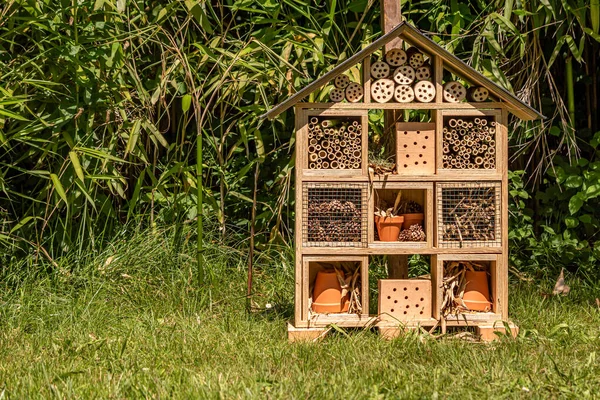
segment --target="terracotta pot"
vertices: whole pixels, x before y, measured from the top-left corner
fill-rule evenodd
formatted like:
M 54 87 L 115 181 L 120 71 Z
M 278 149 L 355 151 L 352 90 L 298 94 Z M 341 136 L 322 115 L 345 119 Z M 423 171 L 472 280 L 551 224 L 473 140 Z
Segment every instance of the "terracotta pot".
M 404 216 L 387 217 L 375 216 L 375 221 L 380 242 L 381 241 L 390 242 L 398 241 L 399 234 L 404 220 Z
M 467 271 L 465 277 L 467 282 L 463 298 L 464 303 L 470 310 L 477 311 L 491 311 L 491 305 L 489 291 L 487 271 Z
M 341 291 L 341 287 L 335 271 L 319 271 L 317 274 L 313 291 L 312 311 L 316 313 L 333 313 L 348 312 L 349 300 L 347 295 L 342 298 Z
M 401 214 L 404 218 L 402 229 L 408 229 L 413 225 L 418 224 L 422 226 L 423 226 L 424 214 L 422 213 L 408 213 L 406 214 Z

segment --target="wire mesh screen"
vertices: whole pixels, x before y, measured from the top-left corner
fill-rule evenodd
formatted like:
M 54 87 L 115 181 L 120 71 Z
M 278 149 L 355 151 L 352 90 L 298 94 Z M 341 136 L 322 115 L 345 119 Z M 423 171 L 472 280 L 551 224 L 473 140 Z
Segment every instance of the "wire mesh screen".
M 487 246 L 496 247 L 501 246 L 500 197 L 500 183 L 438 183 L 437 189 L 438 235 L 438 246 L 446 248 L 477 247 Z
M 446 169 L 496 169 L 496 122 L 494 116 L 482 116 L 478 117 L 460 116 L 452 116 L 448 117 L 444 117 L 443 126 L 443 135 L 442 166 Z
M 362 169 L 362 131 L 361 116 L 351 117 L 315 116 L 309 117 L 308 126 L 308 169 L 327 170 Z
M 367 247 L 367 184 L 340 184 L 318 183 L 306 183 L 303 187 L 303 219 L 302 230 L 304 246 L 310 247 L 321 246 L 340 246 Z

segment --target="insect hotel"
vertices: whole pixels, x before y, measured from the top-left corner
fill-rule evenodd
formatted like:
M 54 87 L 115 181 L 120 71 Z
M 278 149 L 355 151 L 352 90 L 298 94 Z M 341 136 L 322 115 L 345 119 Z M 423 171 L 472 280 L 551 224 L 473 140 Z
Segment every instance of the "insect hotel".
M 526 121 L 542 117 L 538 112 L 464 63 L 407 23 L 401 23 L 377 40 L 263 115 L 272 119 L 290 107 L 295 106 L 296 152 L 295 201 L 295 318 L 288 326 L 289 340 L 312 339 L 323 335 L 329 326 L 377 328 L 384 337 L 392 338 L 403 330 L 420 327 L 443 330 L 470 327 L 485 340 L 493 340 L 495 331 L 516 334 L 517 328 L 508 318 L 508 145 L 507 122 L 509 112 Z M 413 254 L 428 266 L 428 273 L 409 278 L 408 265 Z M 376 262 L 387 265 L 388 276 L 373 281 L 369 270 Z M 384 163 L 371 159 L 378 147 L 385 148 Z M 300 102 L 309 95 L 324 102 Z

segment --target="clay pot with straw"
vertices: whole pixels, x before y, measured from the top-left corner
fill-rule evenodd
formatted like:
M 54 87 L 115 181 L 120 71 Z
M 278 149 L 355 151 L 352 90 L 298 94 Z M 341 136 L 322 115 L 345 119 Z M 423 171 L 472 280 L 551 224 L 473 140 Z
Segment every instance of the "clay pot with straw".
M 375 213 L 375 223 L 378 235 L 380 241 L 387 242 L 391 242 L 398 241 L 404 220 L 404 217 L 397 214 L 399 208 L 401 203 L 401 191 L 399 191 L 396 197 L 393 207 L 387 208 L 386 209 L 385 202 L 382 202 Z
M 489 291 L 487 271 L 473 271 L 467 270 L 465 275 L 466 283 L 465 291 L 463 297 L 463 302 L 468 309 L 474 311 L 485 311 L 483 312 L 491 311 L 491 305 Z
M 315 281 L 313 292 L 312 310 L 316 313 L 334 313 L 347 312 L 349 305 L 349 295 L 342 296 L 342 289 L 336 271 L 324 270 L 318 272 Z

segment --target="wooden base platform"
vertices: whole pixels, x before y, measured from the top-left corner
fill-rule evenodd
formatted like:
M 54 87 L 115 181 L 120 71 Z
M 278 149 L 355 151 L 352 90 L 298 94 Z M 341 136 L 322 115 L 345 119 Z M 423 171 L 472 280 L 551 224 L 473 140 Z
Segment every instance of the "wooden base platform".
M 386 322 L 378 322 L 371 326 L 376 327 L 383 339 L 392 340 L 409 331 L 423 328 L 428 330 L 438 325 L 442 328 L 442 332 L 446 333 L 447 328 L 474 328 L 476 337 L 482 342 L 491 342 L 502 336 L 507 334 L 515 338 L 518 334 L 520 328 L 510 321 L 506 323 L 498 320 L 492 321 L 483 319 L 480 321 L 445 320 L 441 322 L 432 319 L 425 321 L 413 322 L 403 325 Z M 290 342 L 315 341 L 325 337 L 330 328 L 324 326 L 314 327 L 295 327 L 290 323 L 288 323 L 288 338 Z M 508 326 L 509 332 L 506 331 Z

